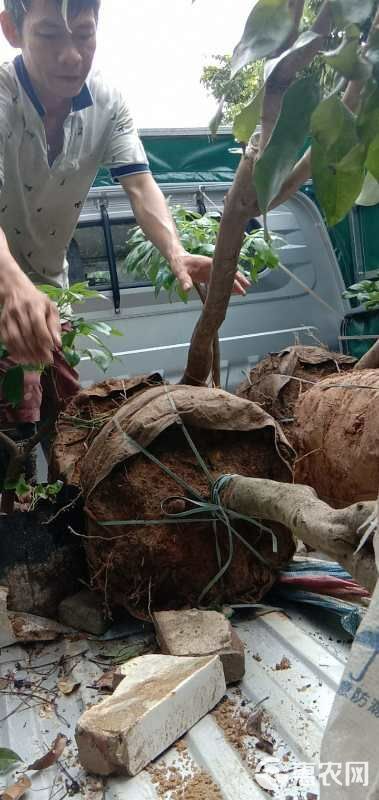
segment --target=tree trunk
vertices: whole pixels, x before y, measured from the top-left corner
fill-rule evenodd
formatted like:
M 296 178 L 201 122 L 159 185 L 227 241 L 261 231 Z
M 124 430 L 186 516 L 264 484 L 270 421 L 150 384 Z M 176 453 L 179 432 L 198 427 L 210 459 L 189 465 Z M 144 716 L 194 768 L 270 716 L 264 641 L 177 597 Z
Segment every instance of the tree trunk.
M 354 368 L 355 370 L 374 369 L 379 368 L 379 340 L 377 340 L 367 353 L 358 361 Z
M 264 479 L 246 478 L 235 475 L 222 492 L 222 502 L 226 508 L 251 517 L 279 523 L 292 531 L 293 535 L 339 562 L 353 577 L 360 584 L 373 591 L 377 582 L 378 576 L 372 542 L 368 541 L 357 554 L 356 551 L 362 534 L 358 534 L 358 529 L 371 519 L 376 510 L 376 502 L 361 502 L 343 509 L 334 509 L 319 499 L 313 489 L 307 486 L 286 484 Z
M 255 151 L 251 148 L 242 160 L 237 172 L 235 180 L 225 201 L 225 207 L 216 246 L 211 280 L 203 310 L 194 330 L 189 351 L 186 369 L 181 383 L 189 385 L 203 385 L 207 382 L 212 366 L 213 344 L 218 331 L 224 320 L 232 291 L 241 248 L 247 223 L 254 216 L 255 206 L 255 198 L 252 186 L 252 175 L 255 156 Z

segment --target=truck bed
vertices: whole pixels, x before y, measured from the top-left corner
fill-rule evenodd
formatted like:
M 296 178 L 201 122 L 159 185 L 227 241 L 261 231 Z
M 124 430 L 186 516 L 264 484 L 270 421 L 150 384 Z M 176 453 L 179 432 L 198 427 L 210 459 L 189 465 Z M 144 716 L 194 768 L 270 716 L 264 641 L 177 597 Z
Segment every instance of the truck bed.
M 217 709 L 202 720 L 174 747 L 134 779 L 120 778 L 105 781 L 88 777 L 78 764 L 74 735 L 76 721 L 85 708 L 104 698 L 93 685 L 113 658 L 122 656 L 122 648 L 136 640 L 103 642 L 75 637 L 58 642 L 22 647 L 4 648 L 0 655 L 0 709 L 1 747 L 11 747 L 28 765 L 48 750 L 58 733 L 66 735 L 70 741 L 59 764 L 39 773 L 31 773 L 33 784 L 29 795 L 38 800 L 59 800 L 79 793 L 89 800 L 99 800 L 104 796 L 112 800 L 196 800 L 252 800 L 270 797 L 303 800 L 319 797 L 313 766 L 319 762 L 319 748 L 327 719 L 350 647 L 340 630 L 315 610 L 302 613 L 295 606 L 259 615 L 251 611 L 240 612 L 235 627 L 246 648 L 246 674 L 241 684 L 229 689 L 227 696 Z M 256 707 L 264 709 L 262 732 L 274 741 L 273 755 L 256 748 L 258 738 L 246 733 Z M 68 696 L 60 695 L 57 684 L 64 667 L 69 680 L 80 685 Z M 20 769 L 0 778 L 0 786 L 10 785 Z M 11 674 L 23 682 L 18 690 L 6 679 Z

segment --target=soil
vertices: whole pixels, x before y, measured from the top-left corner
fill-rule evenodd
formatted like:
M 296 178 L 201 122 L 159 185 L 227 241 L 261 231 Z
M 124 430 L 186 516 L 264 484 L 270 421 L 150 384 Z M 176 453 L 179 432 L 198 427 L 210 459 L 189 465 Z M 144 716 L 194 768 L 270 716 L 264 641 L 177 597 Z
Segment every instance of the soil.
M 122 605 L 136 615 L 147 616 L 150 609 L 158 610 L 197 605 L 202 591 L 219 570 L 212 522 L 199 522 L 154 525 L 101 527 L 94 521 L 141 520 L 162 520 L 162 502 L 166 511 L 187 510 L 192 507 L 186 498 L 167 503 L 167 497 L 189 495 L 158 466 L 140 454 L 120 465 L 98 486 L 91 496 L 86 509 L 90 517 L 88 535 L 102 538 L 87 541 L 87 551 L 93 585 L 105 594 L 108 605 Z M 295 548 L 291 535 L 283 528 L 274 526 L 279 542 L 279 554 L 273 554 L 271 537 L 249 523 L 239 522 L 234 526 L 269 563 L 266 567 L 235 537 L 233 559 L 224 577 L 204 598 L 204 604 L 231 602 L 243 598 L 257 602 L 274 584 L 277 570 L 291 559 Z M 190 433 L 214 480 L 224 473 L 284 480 L 289 480 L 289 471 L 275 449 L 273 432 L 269 428 L 249 432 L 231 431 L 213 431 L 190 428 Z M 209 488 L 207 480 L 180 428 L 173 426 L 160 435 L 149 447 L 149 451 L 184 480 L 205 499 L 209 501 Z M 222 563 L 226 562 L 229 550 L 226 526 L 217 524 L 217 533 Z
M 278 353 L 270 354 L 265 358 L 250 372 L 249 376 L 237 389 L 236 394 L 260 405 L 280 423 L 286 436 L 292 445 L 297 449 L 297 433 L 295 423 L 295 410 L 296 404 L 301 395 L 309 391 L 312 387 L 312 382 L 316 383 L 330 375 L 351 370 L 356 360 L 351 357 L 332 352 L 320 347 L 295 346 Z M 284 376 L 290 376 L 288 381 Z
M 299 457 L 296 464 L 295 478 L 297 483 L 303 483 L 313 487 L 321 499 L 336 507 L 343 507 L 360 501 L 377 499 L 379 482 L 379 432 L 377 423 L 379 410 L 379 370 L 363 370 L 346 373 L 342 376 L 334 376 L 312 388 L 307 394 L 299 399 L 296 410 L 299 432 Z
M 55 502 L 40 502 L 36 510 L 25 512 L 18 511 L 10 515 L 0 517 L 0 583 L 9 586 L 9 607 L 13 610 L 55 618 L 59 604 L 67 595 L 75 593 L 80 587 L 80 580 L 87 578 L 85 555 L 82 542 L 79 538 L 69 533 L 68 525 L 79 530 L 83 525 L 83 513 L 80 498 L 73 503 L 78 494 L 77 490 L 63 487 Z M 61 578 L 57 582 L 57 574 Z
M 221 792 L 208 773 L 199 769 L 192 759 L 184 741 L 180 740 L 176 745 L 178 766 L 161 764 L 152 765 L 147 768 L 159 798 L 163 800 L 222 800 Z
M 125 402 L 150 386 L 162 383 L 162 377 L 157 373 L 146 376 L 138 376 L 133 379 L 109 379 L 80 392 L 73 398 L 59 416 L 56 427 L 57 434 L 53 447 L 49 467 L 49 482 L 61 479 L 71 486 L 80 486 L 80 468 L 82 459 L 96 437 L 99 430 L 107 419 L 112 417 L 115 413 Z

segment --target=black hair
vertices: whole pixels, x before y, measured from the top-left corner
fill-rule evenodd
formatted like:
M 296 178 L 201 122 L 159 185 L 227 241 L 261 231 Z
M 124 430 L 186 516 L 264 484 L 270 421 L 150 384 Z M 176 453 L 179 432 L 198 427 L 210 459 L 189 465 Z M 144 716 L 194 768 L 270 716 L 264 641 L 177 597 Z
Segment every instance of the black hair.
M 5 9 L 10 15 L 18 30 L 21 31 L 24 20 L 27 13 L 30 9 L 33 0 L 4 0 L 4 5 Z M 81 11 L 88 8 L 94 8 L 97 13 L 100 6 L 100 0 L 70 0 L 69 5 L 69 11 L 74 14 L 78 14 Z M 63 3 L 63 0 L 55 0 L 56 4 L 62 7 Z

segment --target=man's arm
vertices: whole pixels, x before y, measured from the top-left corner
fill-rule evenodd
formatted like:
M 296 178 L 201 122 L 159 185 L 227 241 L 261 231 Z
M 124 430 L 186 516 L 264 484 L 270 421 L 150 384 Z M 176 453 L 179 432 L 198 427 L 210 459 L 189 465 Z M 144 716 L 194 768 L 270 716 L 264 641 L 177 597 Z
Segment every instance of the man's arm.
M 194 283 L 209 283 L 212 266 L 212 259 L 204 256 L 188 254 L 182 246 L 173 220 L 164 197 L 160 189 L 151 174 L 144 172 L 118 178 L 128 195 L 137 221 L 147 237 L 159 250 L 169 263 L 183 290 L 187 291 L 191 289 Z M 250 283 L 241 273 L 237 273 L 234 288 L 235 293 L 244 295 Z
M 0 228 L 0 304 L 2 308 L 0 318 L 0 338 L 12 358 L 19 363 L 28 363 L 32 364 L 41 362 L 45 364 L 52 362 L 52 351 L 61 345 L 59 315 L 56 306 L 50 301 L 48 297 L 38 290 L 23 272 L 10 253 L 4 232 Z

